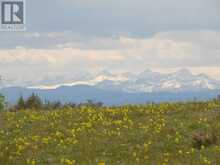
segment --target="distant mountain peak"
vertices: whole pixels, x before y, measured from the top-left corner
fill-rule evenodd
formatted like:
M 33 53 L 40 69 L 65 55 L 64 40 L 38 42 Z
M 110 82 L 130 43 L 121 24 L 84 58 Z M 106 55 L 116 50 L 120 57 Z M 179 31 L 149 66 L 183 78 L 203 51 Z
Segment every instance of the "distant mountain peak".
M 184 68 L 172 73 L 163 73 L 152 71 L 151 69 L 147 69 L 139 74 L 135 74 L 127 72 L 118 74 L 114 73 L 114 74 L 107 70 L 103 70 L 97 74 L 92 74 L 86 78 L 78 80 L 71 81 L 67 83 L 54 84 L 50 86 L 40 86 L 34 88 L 36 89 L 53 89 L 57 88 L 61 86 L 70 86 L 81 85 L 81 84 L 93 86 L 100 89 L 122 91 L 131 93 L 146 92 L 144 93 L 155 92 L 173 92 L 194 91 L 211 90 L 220 89 L 220 82 L 219 82 L 208 77 L 206 74 L 193 75 L 189 69 Z
M 112 76 L 113 74 L 109 71 L 105 69 L 103 70 L 102 70 L 97 74 L 99 75 L 108 76 Z
M 142 72 L 139 74 L 148 74 L 155 73 L 155 72 L 148 68 L 149 69 L 146 69 Z
M 151 69 L 147 69 L 145 70 L 138 75 L 140 79 L 141 78 L 148 78 L 150 76 L 160 75 L 161 73 L 153 71 Z
M 150 69 L 148 68 L 143 71 L 143 72 L 147 73 L 150 72 L 148 73 L 154 72 Z
M 185 68 L 181 68 L 183 69 L 180 69 L 175 72 L 176 74 L 187 75 L 192 75 L 192 73 L 189 69 Z

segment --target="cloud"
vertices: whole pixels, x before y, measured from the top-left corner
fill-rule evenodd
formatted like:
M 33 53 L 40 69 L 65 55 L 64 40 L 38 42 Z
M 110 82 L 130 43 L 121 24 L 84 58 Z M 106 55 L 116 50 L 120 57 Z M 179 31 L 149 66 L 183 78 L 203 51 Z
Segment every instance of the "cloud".
M 149 68 L 160 68 L 167 69 L 180 67 L 199 68 L 205 72 L 208 68 L 219 68 L 220 55 L 220 23 L 219 19 L 220 11 L 220 4 L 219 0 L 186 0 L 182 1 L 170 0 L 113 0 L 109 1 L 97 0 L 90 1 L 88 0 L 27 0 L 27 32 L 0 32 L 0 74 L 18 84 L 23 84 L 38 83 L 42 81 L 52 81 L 60 79 L 65 80 L 71 79 L 80 72 L 85 71 L 95 71 L 100 69 L 132 71 L 137 72 Z M 212 75 L 219 75 L 217 69 L 212 69 Z
M 151 35 L 161 31 L 190 30 L 220 30 L 220 24 L 219 20 L 220 10 L 220 5 L 219 0 L 186 0 L 182 1 L 172 0 L 119 0 L 113 0 L 109 1 L 95 0 L 92 1 L 84 0 L 27 0 L 27 28 L 29 32 L 38 31 L 43 32 L 54 31 L 56 32 L 71 31 L 76 34 L 87 36 L 109 36 L 130 34 L 136 36 L 151 36 Z
M 56 33 L 52 34 L 48 33 L 43 34 L 31 33 L 26 34 L 30 39 L 35 38 L 39 38 L 38 42 L 44 39 L 51 42 L 50 38 L 56 39 L 58 35 L 63 39 L 59 44 L 55 43 L 51 48 L 36 48 L 31 46 L 3 49 L 0 50 L 0 74 L 7 77 L 21 78 L 24 82 L 35 83 L 49 77 L 53 77 L 65 75 L 66 79 L 70 79 L 74 77 L 75 73 L 86 71 L 95 71 L 105 69 L 112 71 L 128 71 L 137 72 L 149 68 L 165 68 L 165 69 L 181 67 L 197 68 L 220 67 L 219 60 L 220 62 L 220 32 L 212 31 L 187 32 L 185 31 L 176 31 L 172 32 L 161 32 L 156 34 L 150 38 L 137 38 L 125 36 L 117 37 L 107 37 L 93 38 L 89 40 L 85 40 L 81 38 L 76 39 L 69 34 Z

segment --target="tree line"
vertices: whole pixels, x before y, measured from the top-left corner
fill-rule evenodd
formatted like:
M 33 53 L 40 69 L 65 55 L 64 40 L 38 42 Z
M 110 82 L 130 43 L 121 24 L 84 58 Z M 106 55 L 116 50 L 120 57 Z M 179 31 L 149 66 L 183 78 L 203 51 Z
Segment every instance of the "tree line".
M 74 108 L 83 106 L 96 107 L 101 107 L 104 105 L 100 102 L 95 102 L 91 100 L 88 100 L 84 103 L 77 104 L 75 103 L 62 103 L 59 101 L 52 101 L 44 100 L 44 101 L 36 94 L 33 93 L 27 98 L 25 100 L 23 96 L 20 96 L 15 105 L 10 107 L 10 111 L 27 110 L 53 110 L 57 109 Z
M 95 108 L 102 107 L 103 105 L 103 103 L 99 102 L 95 102 L 91 100 L 87 100 L 86 102 L 78 104 L 70 102 L 71 103 L 63 103 L 59 101 L 54 101 L 42 100 L 37 94 L 33 93 L 30 96 L 25 99 L 22 95 L 18 98 L 17 102 L 13 105 L 9 105 L 7 104 L 4 96 L 0 94 L 0 111 L 6 110 L 9 111 L 29 110 L 55 110 L 69 108 L 75 108 L 84 106 L 95 107 Z
M 84 103 L 77 104 L 75 103 L 62 103 L 59 101 L 50 101 L 46 100 L 44 101 L 36 94 L 32 93 L 32 95 L 31 95 L 25 99 L 22 95 L 20 96 L 15 105 L 9 106 L 7 106 L 5 99 L 5 98 L 1 93 L 0 96 L 0 111 L 7 110 L 11 111 L 26 110 L 53 110 L 69 108 L 75 108 L 83 106 L 94 107 L 96 108 L 104 106 L 103 105 L 103 103 L 99 102 L 95 102 L 91 100 L 88 100 Z M 220 95 L 214 100 L 220 101 Z

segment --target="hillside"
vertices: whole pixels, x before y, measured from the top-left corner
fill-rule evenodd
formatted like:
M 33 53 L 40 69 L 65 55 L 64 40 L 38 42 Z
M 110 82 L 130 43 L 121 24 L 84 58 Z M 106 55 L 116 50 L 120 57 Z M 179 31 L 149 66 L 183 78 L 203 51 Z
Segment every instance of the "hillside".
M 206 164 L 220 164 L 220 102 L 214 101 L 208 102 L 169 103 L 143 105 L 99 108 L 85 107 L 50 111 L 30 110 L 15 112 L 0 112 L 0 165 L 22 165 L 26 164 L 35 165 L 57 165 L 61 164 L 72 165 L 132 165 L 155 164 L 197 164 L 201 165 Z
M 17 87 L 12 87 L 4 88 L 0 89 L 0 93 L 4 95 L 9 103 L 15 103 L 22 94 L 26 98 L 30 96 L 33 92 L 39 96 L 44 100 L 55 101 L 61 101 L 62 103 L 66 103 L 70 102 L 79 103 L 84 102 L 88 100 L 91 100 L 104 103 L 106 105 L 113 105 L 136 104 L 143 104 L 151 102 L 164 102 L 187 101 L 191 101 L 196 99 L 199 100 L 208 100 L 216 98 L 220 94 L 220 90 L 207 90 L 183 92 L 165 92 L 143 93 L 129 93 L 121 91 L 114 91 L 99 89 L 93 86 L 83 85 L 77 85 L 73 86 L 62 86 L 55 89 L 33 89 Z

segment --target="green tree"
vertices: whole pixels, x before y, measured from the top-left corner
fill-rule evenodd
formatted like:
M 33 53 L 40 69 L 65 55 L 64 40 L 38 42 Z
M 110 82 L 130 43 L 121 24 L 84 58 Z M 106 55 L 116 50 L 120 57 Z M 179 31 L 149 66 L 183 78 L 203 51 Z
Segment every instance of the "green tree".
M 3 111 L 5 108 L 5 98 L 1 93 L 0 95 L 0 111 Z
M 26 104 L 24 99 L 23 96 L 20 96 L 19 100 L 18 98 L 16 109 L 21 110 L 21 109 L 25 109 L 26 107 L 26 105 L 24 104 Z
M 25 106 L 26 104 L 26 108 L 31 109 L 41 109 L 43 106 L 43 104 L 39 96 L 34 94 L 34 92 L 27 100 Z

